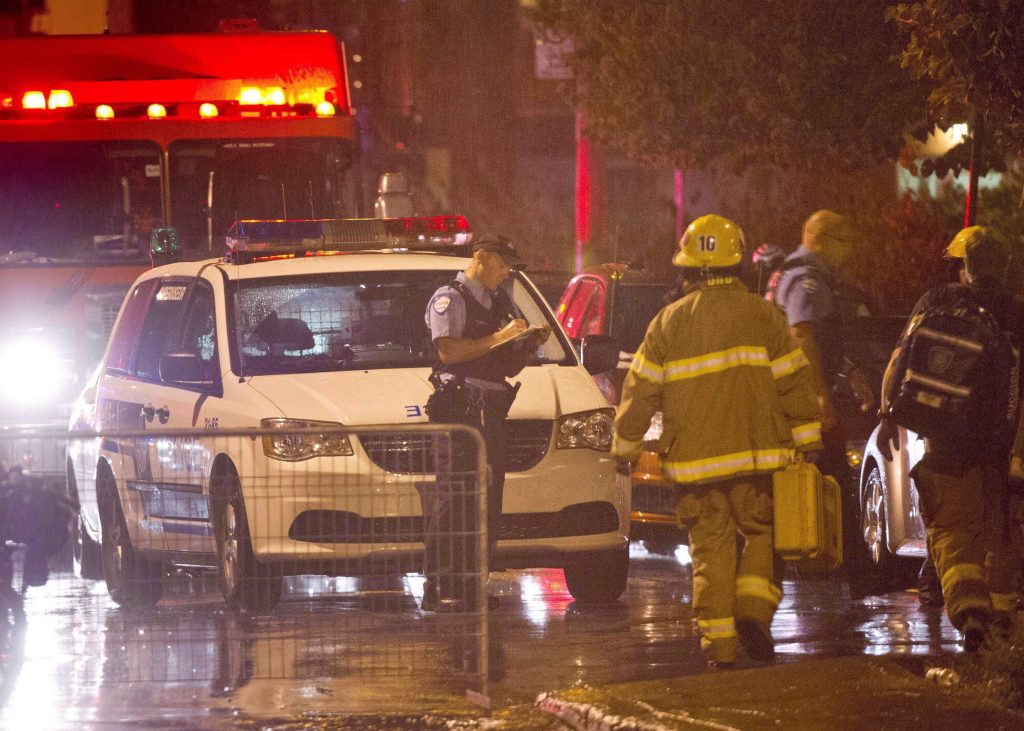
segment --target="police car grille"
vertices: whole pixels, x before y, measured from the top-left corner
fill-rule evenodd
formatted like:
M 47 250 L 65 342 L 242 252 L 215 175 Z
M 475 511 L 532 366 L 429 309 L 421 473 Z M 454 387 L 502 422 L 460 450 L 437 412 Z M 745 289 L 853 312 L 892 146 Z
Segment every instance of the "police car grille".
M 550 538 L 600 534 L 617 530 L 619 521 L 617 511 L 611 503 L 603 501 L 595 501 L 570 505 L 557 512 L 545 513 L 533 513 L 503 514 L 498 535 L 500 540 Z
M 359 440 L 369 459 L 377 466 L 390 472 L 402 474 L 427 474 L 436 472 L 436 455 L 439 447 L 447 449 L 436 434 L 405 432 L 397 432 L 390 434 L 359 434 Z M 507 472 L 525 471 L 535 466 L 544 458 L 550 444 L 552 425 L 550 420 L 509 420 L 508 425 L 508 437 Z M 452 457 L 457 463 L 471 454 L 472 446 L 467 440 L 456 438 L 451 445 Z
M 322 510 L 312 510 L 299 513 L 289 530 L 289 538 L 297 541 L 327 543 L 367 543 L 378 544 L 401 543 L 421 543 L 423 539 L 423 519 L 418 516 L 386 517 L 364 517 L 351 512 Z M 534 513 L 504 513 L 498 531 L 499 540 L 551 538 L 601 534 L 617 530 L 619 522 L 615 506 L 605 501 L 595 501 L 569 505 L 556 512 Z

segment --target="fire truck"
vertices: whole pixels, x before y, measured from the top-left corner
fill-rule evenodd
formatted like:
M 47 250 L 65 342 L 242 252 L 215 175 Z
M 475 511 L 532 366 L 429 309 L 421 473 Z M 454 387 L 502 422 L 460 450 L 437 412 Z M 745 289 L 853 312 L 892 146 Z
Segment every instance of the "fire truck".
M 149 244 L 154 237 L 180 248 L 185 258 L 201 258 L 223 249 L 224 235 L 234 221 L 243 219 L 343 217 L 358 214 L 361 208 L 354 166 L 358 146 L 343 57 L 338 41 L 327 32 L 238 32 L 184 35 L 33 36 L 5 38 L 0 45 L 0 427 L 66 425 L 73 398 L 101 354 L 118 307 L 130 283 L 149 265 Z M 8 439 L 5 460 L 30 464 L 38 472 L 63 462 L 13 448 Z

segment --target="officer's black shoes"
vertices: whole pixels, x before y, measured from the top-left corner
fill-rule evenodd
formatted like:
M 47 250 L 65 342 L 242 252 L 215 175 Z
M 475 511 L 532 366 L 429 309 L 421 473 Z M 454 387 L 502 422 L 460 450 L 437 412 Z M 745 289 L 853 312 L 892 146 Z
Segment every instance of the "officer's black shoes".
M 987 625 L 984 614 L 977 612 L 967 612 L 963 620 L 960 629 L 963 635 L 963 646 L 964 652 L 971 653 L 977 652 L 980 649 L 984 642 L 987 630 Z
M 763 662 L 769 662 L 774 660 L 775 655 L 772 637 L 768 629 L 753 619 L 746 618 L 742 619 L 737 618 L 735 622 L 736 630 L 740 643 L 751 659 Z
M 940 586 L 934 586 L 930 584 L 923 583 L 919 586 L 918 595 L 919 603 L 923 606 L 931 608 L 942 608 L 944 603 L 942 591 Z

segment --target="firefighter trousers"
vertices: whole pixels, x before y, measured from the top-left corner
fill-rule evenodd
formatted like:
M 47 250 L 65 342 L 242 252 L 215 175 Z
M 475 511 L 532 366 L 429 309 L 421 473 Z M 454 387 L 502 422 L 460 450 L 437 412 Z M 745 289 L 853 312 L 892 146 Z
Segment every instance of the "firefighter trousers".
M 709 659 L 718 663 L 731 663 L 737 659 L 739 647 L 736 621 L 752 621 L 767 631 L 782 595 L 781 586 L 782 566 L 774 551 L 772 524 L 771 476 L 749 476 L 700 486 L 686 485 L 677 509 L 678 520 L 689 532 L 689 546 L 693 569 L 693 606 L 701 636 L 701 647 Z
M 936 470 L 925 456 L 912 473 L 918 490 L 922 515 L 927 532 L 928 548 L 934 560 L 941 581 L 947 614 L 952 624 L 959 629 L 970 612 L 986 616 L 1008 614 L 1016 608 L 1022 556 L 1020 530 L 1011 514 L 1015 500 L 1008 491 L 1006 471 L 1001 462 L 968 468 L 959 476 Z

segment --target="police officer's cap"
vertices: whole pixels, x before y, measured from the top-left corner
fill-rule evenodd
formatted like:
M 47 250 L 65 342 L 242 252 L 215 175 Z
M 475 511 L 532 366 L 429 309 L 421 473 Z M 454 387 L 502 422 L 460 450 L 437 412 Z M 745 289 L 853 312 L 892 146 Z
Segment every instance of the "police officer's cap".
M 499 254 L 511 269 L 521 269 L 525 268 L 525 262 L 520 256 L 513 242 L 508 238 L 504 236 L 498 236 L 496 237 L 483 239 L 473 244 L 473 251 L 485 251 Z

